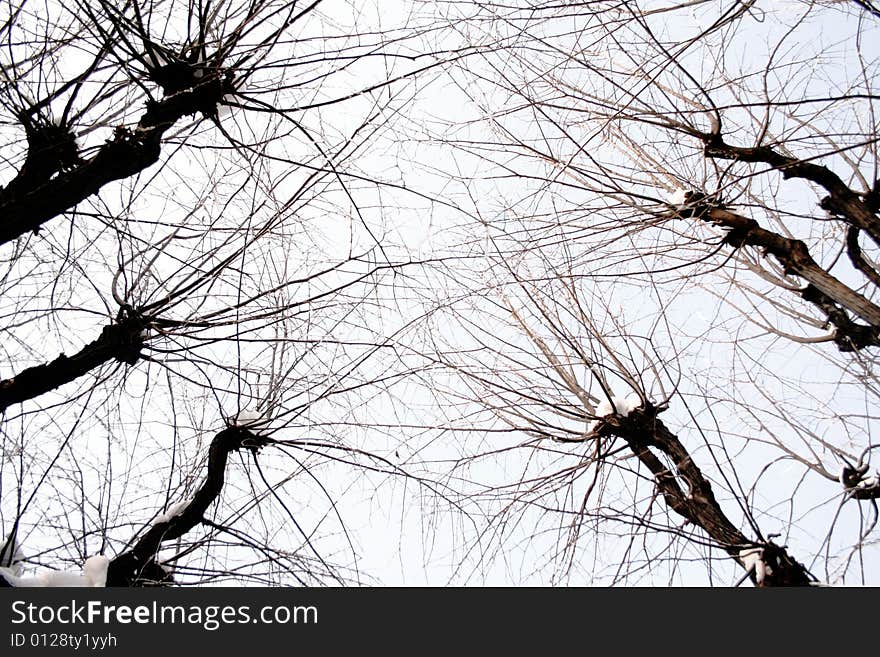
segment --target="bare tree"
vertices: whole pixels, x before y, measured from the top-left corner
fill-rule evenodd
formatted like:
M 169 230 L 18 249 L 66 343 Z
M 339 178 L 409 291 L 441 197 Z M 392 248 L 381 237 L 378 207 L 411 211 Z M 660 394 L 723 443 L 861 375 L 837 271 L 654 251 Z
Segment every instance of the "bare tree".
M 355 7 L 327 1 L 145 3 L 78 1 L 49 10 L 15 2 L 2 26 L 0 244 L 0 394 L 1 583 L 145 585 L 234 581 L 264 584 L 369 582 L 351 509 L 388 513 L 385 494 L 410 504 L 413 485 L 425 492 L 424 549 L 458 565 L 451 579 L 504 578 L 552 582 L 805 584 L 877 580 L 876 374 L 874 353 L 880 344 L 880 192 L 875 104 L 880 24 L 876 3 L 832 0 L 639 2 L 405 3 Z M 434 230 L 435 213 L 456 223 L 424 250 L 409 238 Z M 439 85 L 444 106 L 417 106 L 428 83 Z
M 472 487 L 471 495 L 491 508 L 485 530 L 472 538 L 473 552 L 499 559 L 484 543 L 490 539 L 512 561 L 510 546 L 528 540 L 534 553 L 526 577 L 548 565 L 558 577 L 617 582 L 753 582 L 760 585 L 803 585 L 821 581 L 877 581 L 876 427 L 880 215 L 876 112 L 880 23 L 872 3 L 796 1 L 787 2 L 639 2 L 460 4 L 472 19 L 450 21 L 468 38 L 492 34 L 498 45 L 456 75 L 461 90 L 475 108 L 466 134 L 455 124 L 439 135 L 455 148 L 459 170 L 472 160 L 482 175 L 467 184 L 468 199 L 496 198 L 493 205 L 478 203 L 480 223 L 471 232 L 474 248 L 495 263 L 478 277 L 459 275 L 447 322 L 457 322 L 466 341 L 447 340 L 437 349 L 436 362 L 450 368 L 435 386 L 463 412 L 448 428 L 484 432 L 455 462 L 462 469 L 501 459 L 510 478 Z
M 79 1 L 44 6 L 12 2 L 2 25 L 2 188 L 0 192 L 0 345 L 0 411 L 2 527 L 5 536 L 0 583 L 53 583 L 52 571 L 79 570 L 88 555 L 105 555 L 106 584 L 120 586 L 228 580 L 269 584 L 365 581 L 357 561 L 361 551 L 344 518 L 347 489 L 356 481 L 401 476 L 400 468 L 377 455 L 353 427 L 337 432 L 363 400 L 387 391 L 402 374 L 384 359 L 391 338 L 407 321 L 408 309 L 395 306 L 395 275 L 416 262 L 402 245 L 387 238 L 379 196 L 386 183 L 369 167 L 390 142 L 397 114 L 411 96 L 419 75 L 442 62 L 442 53 L 425 53 L 419 17 L 338 3 L 289 1 L 156 3 Z

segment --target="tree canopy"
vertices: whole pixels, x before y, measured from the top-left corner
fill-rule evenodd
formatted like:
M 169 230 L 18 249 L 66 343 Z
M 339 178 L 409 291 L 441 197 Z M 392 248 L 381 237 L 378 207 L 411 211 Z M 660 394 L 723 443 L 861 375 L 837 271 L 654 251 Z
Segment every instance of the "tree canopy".
M 13 2 L 0 29 L 0 137 L 4 144 L 0 175 L 0 524 L 8 539 L 0 555 L 6 583 L 43 585 L 103 554 L 106 585 L 440 583 L 809 585 L 878 582 L 877 350 L 880 346 L 880 186 L 877 104 L 880 6 L 860 0 L 512 2 L 301 3 L 288 1 L 153 3 L 77 0 L 62 6 Z

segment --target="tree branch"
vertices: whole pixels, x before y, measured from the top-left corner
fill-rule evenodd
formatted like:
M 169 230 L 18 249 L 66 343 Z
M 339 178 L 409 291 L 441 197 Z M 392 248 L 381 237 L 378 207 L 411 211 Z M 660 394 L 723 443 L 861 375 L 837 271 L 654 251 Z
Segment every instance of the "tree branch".
M 829 194 L 821 200 L 820 207 L 838 216 L 851 225 L 866 231 L 880 245 L 880 220 L 868 203 L 846 185 L 838 175 L 826 167 L 783 155 L 767 146 L 747 147 L 737 147 L 726 144 L 719 133 L 701 133 L 700 137 L 704 143 L 704 153 L 706 157 L 755 163 L 765 163 L 781 171 L 783 178 L 801 178 L 812 182 L 824 188 Z
M 137 363 L 143 343 L 142 331 L 145 327 L 145 322 L 139 313 L 132 311 L 121 312 L 118 321 L 103 328 L 100 336 L 71 357 L 62 354 L 51 362 L 26 369 L 14 377 L 0 381 L 0 415 L 12 405 L 34 398 L 72 381 L 107 362 L 114 360 L 130 364 Z
M 873 15 L 876 18 L 880 18 L 880 8 L 877 7 L 872 0 L 853 0 L 854 2 L 866 11 Z
M 225 470 L 229 454 L 244 447 L 255 451 L 266 444 L 269 440 L 240 427 L 229 427 L 217 433 L 212 441 L 209 453 L 206 479 L 187 506 L 178 514 L 154 524 L 137 542 L 132 549 L 119 555 L 110 562 L 107 577 L 107 586 L 124 587 L 149 585 L 164 581 L 156 574 L 162 574 L 167 580 L 167 573 L 161 569 L 155 560 L 155 556 L 163 542 L 177 539 L 202 523 L 208 509 L 221 493 L 225 478 Z
M 755 220 L 738 214 L 718 205 L 713 205 L 712 200 L 699 193 L 689 192 L 684 196 L 688 204 L 676 210 L 677 217 L 693 217 L 728 229 L 723 242 L 735 248 L 750 246 L 761 249 L 765 254 L 773 255 L 783 267 L 786 274 L 794 274 L 806 280 L 810 284 L 802 291 L 802 297 L 817 306 L 836 328 L 835 341 L 842 351 L 854 351 L 870 345 L 877 345 L 880 338 L 880 307 L 849 287 L 820 266 L 812 257 L 806 244 L 800 240 L 788 238 L 763 228 Z M 850 312 L 868 322 L 868 327 L 852 321 L 845 311 Z
M 231 78 L 219 72 L 192 88 L 168 95 L 160 101 L 147 101 L 147 108 L 134 131 L 121 127 L 117 128 L 112 139 L 108 140 L 91 159 L 80 163 L 67 171 L 39 168 L 38 175 L 24 174 L 36 168 L 28 162 L 38 159 L 31 144 L 26 162 L 17 176 L 0 194 L 0 244 L 5 244 L 30 231 L 36 231 L 47 221 L 74 207 L 112 181 L 136 175 L 158 161 L 161 153 L 161 138 L 172 125 L 185 116 L 200 113 L 212 116 L 221 97 L 231 89 Z
M 880 275 L 868 261 L 864 258 L 858 239 L 860 232 L 859 228 L 854 226 L 850 226 L 847 231 L 846 242 L 847 255 L 854 266 L 860 271 L 876 286 L 880 289 Z
M 855 322 L 848 315 L 834 300 L 809 283 L 801 292 L 802 298 L 813 304 L 825 314 L 828 322 L 835 327 L 833 340 L 841 352 L 848 352 L 857 351 L 869 346 L 880 346 L 880 329 Z
M 676 435 L 671 432 L 657 416 L 661 410 L 648 404 L 625 415 L 606 416 L 599 434 L 616 436 L 624 439 L 632 452 L 654 475 L 657 486 L 669 508 L 701 529 L 744 568 L 748 567 L 742 555 L 743 551 L 757 546 L 762 550 L 763 558 L 770 569 L 759 582 L 754 572 L 748 571 L 752 581 L 763 586 L 807 586 L 814 580 L 804 566 L 789 556 L 784 548 L 769 541 L 757 542 L 749 539 L 728 519 L 714 495 L 711 485 Z M 672 473 L 649 448 L 658 450 L 667 456 L 677 471 Z M 678 477 L 686 481 L 689 491 L 682 490 Z
M 829 297 L 854 314 L 860 317 L 876 328 L 880 328 L 880 307 L 850 288 L 817 264 L 810 254 L 806 244 L 800 240 L 787 238 L 763 228 L 754 220 L 721 208 L 710 208 L 702 216 L 710 222 L 731 229 L 724 241 L 736 248 L 747 245 L 763 249 L 765 253 L 773 255 L 783 267 L 786 273 L 795 274 L 803 278 Z

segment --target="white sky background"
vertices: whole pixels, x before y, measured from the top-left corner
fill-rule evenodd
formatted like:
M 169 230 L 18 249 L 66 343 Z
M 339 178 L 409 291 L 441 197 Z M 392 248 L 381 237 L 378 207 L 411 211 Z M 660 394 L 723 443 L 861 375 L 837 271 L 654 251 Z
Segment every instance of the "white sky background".
M 507 125 L 525 138 L 539 137 L 537 124 L 487 79 L 491 61 L 518 75 L 520 63 L 500 53 L 466 59 L 463 69 L 438 69 L 380 91 L 298 117 L 331 150 L 347 139 L 380 103 L 387 105 L 364 149 L 341 167 L 368 180 L 349 180 L 347 193 L 330 174 L 299 195 L 276 237 L 256 242 L 242 259 L 242 289 L 253 291 L 312 273 L 371 248 L 370 257 L 247 306 L 242 316 L 331 287 L 387 259 L 452 257 L 456 260 L 388 275 L 352 290 L 351 302 L 295 314 L 298 339 L 313 337 L 317 342 L 275 351 L 266 343 L 206 345 L 199 354 L 230 366 L 220 379 L 193 363 L 142 363 L 124 378 L 115 373 L 97 401 L 87 397 L 57 412 L 6 415 L 2 479 L 3 530 L 14 516 L 13 477 L 24 466 L 30 490 L 69 432 L 70 444 L 24 518 L 26 552 L 44 567 L 74 564 L 102 549 L 99 528 L 106 522 L 116 538 L 130 537 L 169 505 L 193 493 L 209 442 L 226 417 L 274 398 L 275 438 L 316 440 L 369 451 L 428 479 L 427 483 L 330 460 L 346 453 L 266 452 L 260 462 L 270 481 L 290 479 L 279 495 L 325 560 L 347 566 L 352 580 L 387 584 L 530 584 L 607 582 L 625 552 L 627 527 L 613 527 L 601 535 L 584 528 L 569 572 L 564 568 L 567 519 L 535 508 L 515 509 L 502 526 L 485 522 L 510 503 L 504 495 L 468 500 L 466 494 L 573 464 L 585 446 L 504 451 L 449 470 L 456 460 L 524 443 L 524 437 L 437 429 L 489 428 L 493 423 L 444 391 L 462 392 L 454 377 L 426 375 L 315 402 L 379 335 L 395 335 L 396 351 L 381 351 L 342 382 L 355 383 L 399 371 L 401 362 L 422 366 L 430 326 L 437 341 L 464 350 L 473 339 L 469 322 L 484 332 L 478 337 L 529 349 L 527 340 L 496 305 L 498 289 L 522 303 L 505 270 L 482 259 L 497 245 L 517 245 L 519 236 L 503 230 L 571 211 L 573 235 L 566 256 L 585 266 L 593 253 L 589 230 L 595 196 L 585 189 L 562 192 L 532 180 L 496 177 L 502 163 L 522 172 L 546 172 L 546 164 L 501 151 L 493 154 L 436 143 L 438 137 L 489 142 Z M 713 297 L 720 279 L 707 278 L 704 289 L 672 281 L 659 298 L 632 280 L 605 278 L 582 288 L 595 310 L 641 331 L 663 310 L 671 326 L 655 333 L 660 352 L 688 375 L 678 401 L 663 418 L 685 439 L 694 425 L 679 401 L 687 398 L 698 422 L 712 409 L 742 481 L 751 484 L 778 448 L 744 440 L 769 427 L 800 451 L 804 446 L 758 392 L 764 386 L 812 431 L 852 454 L 873 434 L 872 400 L 839 369 L 832 347 L 794 347 L 743 323 L 741 315 Z M 166 226 L 186 218 L 198 240 L 173 242 L 156 261 L 157 281 L 222 237 L 202 229 L 217 215 L 230 230 L 252 214 L 257 227 L 275 221 L 277 206 L 251 212 L 254 198 L 269 185 L 278 199 L 294 194 L 307 172 L 282 162 L 283 158 L 322 166 L 322 158 L 298 129 L 283 125 L 288 134 L 271 146 L 272 161 L 242 192 L 235 192 L 245 157 L 218 159 L 205 150 L 181 150 L 155 181 L 117 184 L 100 196 L 110 209 L 131 205 L 131 230 L 151 241 L 170 232 Z M 45 262 L 26 280 L 34 292 L 24 309 L 39 309 L 53 284 L 66 292 L 64 324 L 53 326 L 48 316 L 17 330 L 18 346 L 7 340 L 0 375 L 76 350 L 107 321 L 103 303 L 121 259 L 133 272 L 154 253 L 138 254 L 134 243 L 120 244 L 112 231 L 74 230 L 73 247 L 96 243 L 81 272 L 65 266 L 57 283 L 53 264 L 69 238 L 64 220 L 43 230 Z M 400 2 L 371 6 L 327 1 L 314 29 L 340 35 L 402 25 L 441 25 L 443 29 L 404 39 L 389 49 L 402 53 L 423 52 L 430 42 L 456 48 L 465 36 L 491 42 L 499 36 L 522 43 L 514 25 L 472 20 L 478 13 L 471 5 Z M 811 473 L 798 485 L 804 468 L 783 462 L 761 477 L 753 507 L 777 515 L 758 519 L 765 532 L 782 531 L 792 554 L 809 565 L 840 499 L 840 487 Z M 854 13 L 828 11 L 800 26 L 779 58 L 806 61 L 799 88 L 820 93 L 852 73 L 840 65 L 855 25 Z M 246 527 L 291 552 L 315 559 L 277 499 L 267 495 L 253 510 L 253 486 L 266 491 L 250 464 L 231 466 L 220 517 L 246 511 Z M 331 78 L 268 99 L 297 104 L 345 94 L 425 63 L 370 56 Z M 792 0 L 745 18 L 726 61 L 746 69 L 763 60 L 765 45 L 806 7 Z M 644 554 L 659 554 L 653 572 L 626 580 L 630 584 L 705 583 L 705 566 L 685 563 L 670 577 L 664 536 L 649 539 Z M 537 278 L 565 263 L 562 250 L 542 250 L 507 263 L 522 276 Z M 724 342 L 746 336 L 765 373 L 755 382 L 729 387 L 730 378 L 750 370 Z M 772 191 L 779 201 L 812 213 L 818 198 L 791 181 Z M 852 543 L 860 519 L 852 502 L 841 512 L 832 553 Z M 624 156 L 586 120 L 582 130 L 596 156 L 620 164 Z M 261 135 L 266 124 L 237 108 L 220 120 L 231 131 Z M 191 306 L 199 314 L 228 305 L 237 293 L 233 280 Z M 216 548 L 201 566 L 216 567 L 252 559 L 249 550 Z M 439 312 L 401 334 L 394 333 L 438 302 L 455 300 L 455 313 Z M 585 480 L 554 493 L 566 508 L 576 508 Z M 878 582 L 877 543 L 864 550 L 866 580 Z M 43 407 L 89 385 L 79 381 L 34 402 Z M 574 66 L 557 74 L 589 91 L 592 79 Z M 627 494 L 632 483 L 620 476 L 609 481 L 606 500 Z M 100 144 L 113 131 L 111 124 L 80 139 L 83 146 Z M 720 584 L 741 576 L 731 562 L 716 565 Z M 472 21 L 443 25 L 434 14 L 462 12 Z M 703 6 L 682 12 L 692 20 L 707 20 L 714 8 Z M 665 178 L 651 193 L 662 201 L 677 184 Z M 686 559 L 706 554 L 701 548 L 675 544 Z M 657 19 L 659 28 L 686 32 L 688 25 Z M 716 474 L 705 449 L 694 449 L 708 473 Z M 688 167 L 679 182 L 698 182 L 702 172 Z M 85 542 L 70 530 L 71 518 L 88 530 Z M 840 461 L 826 452 L 821 461 L 834 474 Z M 217 133 L 209 128 L 195 143 L 215 144 Z M 267 337 L 276 329 L 256 322 L 254 336 Z M 843 417 L 856 444 L 848 445 L 839 429 Z M 147 280 L 144 293 L 159 297 L 163 287 Z M 735 505 L 722 494 L 724 509 L 739 521 Z M 797 509 L 783 506 L 797 485 Z M 699 385 L 718 399 L 705 405 Z M 487 289 L 462 302 L 456 300 L 481 286 Z M 552 35 L 558 22 L 534 28 Z M 616 54 L 611 66 L 629 70 Z M 865 113 L 859 105 L 839 112 Z M 814 53 L 832 52 L 827 63 Z M 372 248 L 379 237 L 386 253 Z M 639 496 L 651 493 L 642 481 Z

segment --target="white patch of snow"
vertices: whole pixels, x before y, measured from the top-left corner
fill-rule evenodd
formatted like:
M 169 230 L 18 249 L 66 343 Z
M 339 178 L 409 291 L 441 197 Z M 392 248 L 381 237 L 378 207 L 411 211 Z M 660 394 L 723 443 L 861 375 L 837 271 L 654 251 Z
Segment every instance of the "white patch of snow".
M 597 418 L 602 418 L 614 415 L 625 417 L 631 412 L 642 405 L 642 400 L 637 394 L 631 394 L 626 397 L 612 396 L 610 400 L 602 400 L 596 407 L 594 412 Z M 587 424 L 586 433 L 591 434 L 598 428 L 602 421 L 602 419 L 594 419 Z
M 739 553 L 739 559 L 747 571 L 754 571 L 756 583 L 760 586 L 767 575 L 771 575 L 772 571 L 771 567 L 767 565 L 763 558 L 763 548 L 757 547 L 743 549 Z
M 762 585 L 764 580 L 766 576 L 767 567 L 763 560 L 759 559 L 755 565 L 755 576 L 757 585 Z
M 754 571 L 757 579 L 758 577 L 758 564 L 763 564 L 763 548 L 748 548 L 740 551 L 738 556 L 742 564 L 747 571 Z M 761 571 L 762 576 L 761 581 L 763 581 L 764 570 L 762 566 Z
M 0 569 L 0 574 L 14 587 L 104 587 L 106 583 L 106 577 L 110 559 L 102 555 L 96 555 L 87 559 L 83 567 L 82 573 L 63 571 L 52 571 L 41 573 L 34 577 L 22 577 L 13 575 L 6 569 Z
M 4 577 L 9 585 L 12 587 L 46 587 L 45 581 L 41 578 L 35 577 L 18 577 L 4 572 Z
M 880 472 L 879 472 L 873 476 L 866 478 L 859 482 L 858 487 L 863 488 L 872 488 L 878 486 L 880 483 Z
M 668 199 L 668 203 L 672 205 L 677 206 L 680 210 L 686 203 L 686 196 L 687 190 L 681 188 L 677 188 L 669 194 Z
M 165 513 L 159 515 L 153 523 L 154 525 L 168 522 L 175 517 L 181 515 L 183 512 L 189 505 L 192 501 L 191 498 L 176 503 L 167 508 Z
M 251 424 L 256 423 L 262 420 L 261 414 L 255 411 L 247 410 L 243 410 L 234 417 L 232 421 L 235 426 L 247 426 Z
M 596 408 L 595 413 L 598 417 L 605 417 L 611 415 L 619 415 L 625 417 L 632 411 L 641 406 L 643 400 L 637 395 L 631 394 L 626 397 L 612 396 L 610 400 L 606 399 L 599 403 Z
M 267 428 L 270 420 L 259 412 L 250 410 L 242 410 L 236 415 L 229 418 L 229 422 L 230 426 L 248 429 L 255 433 L 259 434 L 259 430 Z
M 103 555 L 95 555 L 87 559 L 83 567 L 83 572 L 84 576 L 89 583 L 88 586 L 95 587 L 104 587 L 106 584 L 107 571 L 110 563 L 110 559 Z

